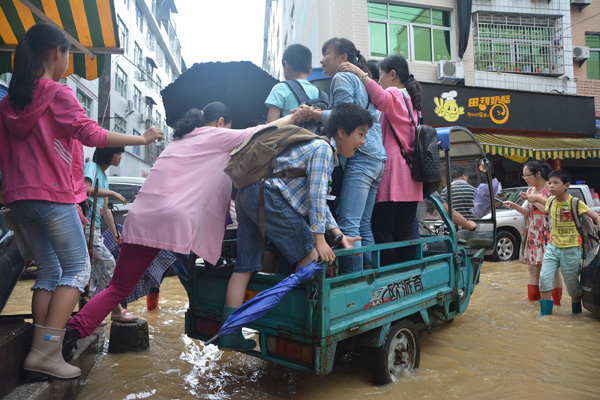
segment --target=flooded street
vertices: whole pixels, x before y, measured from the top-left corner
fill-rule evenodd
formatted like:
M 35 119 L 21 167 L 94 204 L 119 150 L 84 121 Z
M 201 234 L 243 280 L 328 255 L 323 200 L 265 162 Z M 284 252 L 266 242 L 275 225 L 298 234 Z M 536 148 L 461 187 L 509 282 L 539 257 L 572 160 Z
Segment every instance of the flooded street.
M 335 361 L 333 373 L 322 378 L 235 353 L 223 353 L 214 346 L 204 347 L 201 342 L 186 337 L 184 333 L 184 316 L 187 304 L 186 293 L 176 277 L 167 278 L 161 288 L 159 309 L 149 312 L 145 309 L 145 299 L 131 304 L 129 310 L 149 321 L 151 350 L 144 352 L 101 356 L 77 400 L 126 399 L 318 399 L 362 399 L 368 396 L 379 399 L 418 398 L 443 399 L 465 398 L 598 399 L 597 378 L 600 374 L 600 347 L 597 343 L 600 322 L 584 309 L 583 316 L 572 316 L 569 297 L 563 297 L 563 306 L 554 308 L 554 315 L 539 319 L 539 303 L 529 303 L 526 296 L 527 268 L 518 262 L 508 263 L 484 262 L 480 284 L 476 288 L 468 310 L 451 324 L 438 324 L 422 339 L 420 367 L 413 377 L 406 377 L 398 384 L 383 387 L 373 386 L 363 357 L 358 355 L 346 356 Z M 31 281 L 21 281 L 3 313 L 29 312 Z

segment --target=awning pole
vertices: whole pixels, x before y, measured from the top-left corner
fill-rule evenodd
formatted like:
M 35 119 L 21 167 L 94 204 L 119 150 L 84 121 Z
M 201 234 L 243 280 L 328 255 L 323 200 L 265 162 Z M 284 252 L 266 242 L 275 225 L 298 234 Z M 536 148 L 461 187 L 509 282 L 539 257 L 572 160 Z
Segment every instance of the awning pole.
M 43 12 L 35 6 L 28 0 L 18 0 L 33 12 L 37 16 L 45 22 L 55 26 L 62 30 L 67 37 L 76 48 L 93 60 L 95 58 L 95 54 L 90 51 L 77 40 L 58 25 Z

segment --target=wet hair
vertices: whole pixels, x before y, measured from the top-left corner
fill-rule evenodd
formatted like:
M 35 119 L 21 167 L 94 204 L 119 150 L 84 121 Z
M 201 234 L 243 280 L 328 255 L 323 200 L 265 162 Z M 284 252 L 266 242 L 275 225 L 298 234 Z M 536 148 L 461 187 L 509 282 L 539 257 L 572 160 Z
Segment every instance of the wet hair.
M 415 109 L 422 111 L 422 89 L 419 83 L 409 71 L 409 67 L 405 58 L 400 55 L 393 55 L 388 57 L 387 57 L 379 63 L 379 68 L 387 73 L 388 73 L 394 70 L 399 78 L 401 83 L 403 83 L 411 98 L 411 101 Z
M 462 177 L 464 174 L 465 176 L 467 171 L 466 168 L 462 165 L 456 164 L 451 166 L 451 180 L 455 180 Z
M 311 72 L 312 60 L 312 55 L 311 50 L 307 47 L 303 45 L 299 44 L 292 44 L 286 48 L 283 54 L 282 59 L 282 64 L 285 68 L 285 62 L 296 72 L 309 74 Z
M 33 91 L 39 77 L 36 72 L 40 67 L 43 75 L 44 71 L 43 63 L 48 56 L 49 51 L 58 47 L 63 53 L 68 51 L 70 47 L 70 42 L 62 30 L 50 24 L 38 24 L 31 27 L 17 46 L 14 57 L 13 75 L 10 82 L 8 90 L 9 98 L 12 105 L 22 110 L 33 101 Z
M 181 138 L 196 128 L 204 126 L 211 122 L 223 117 L 226 124 L 232 122 L 232 115 L 228 107 L 224 104 L 220 102 L 213 102 L 206 105 L 202 111 L 195 108 L 190 109 L 187 113 L 176 122 L 174 126 L 174 137 Z
M 327 50 L 328 50 L 329 46 L 333 46 L 333 48 L 338 55 L 347 54 L 347 61 L 355 65 L 365 72 L 371 75 L 369 66 L 365 58 L 361 55 L 360 51 L 356 49 L 355 45 L 350 40 L 343 38 L 339 38 L 335 37 L 328 40 L 323 44 L 322 49 L 322 53 L 324 56 Z
M 560 179 L 563 184 L 569 183 L 570 184 L 572 179 L 571 175 L 568 171 L 564 170 L 555 170 L 551 172 L 548 175 L 549 178 L 555 177 Z
M 339 103 L 333 110 L 333 111 L 327 119 L 324 128 L 324 134 L 328 137 L 332 137 L 337 133 L 339 128 L 343 129 L 348 136 L 360 125 L 367 125 L 370 129 L 373 125 L 373 118 L 368 110 L 360 106 L 353 103 Z
M 535 160 L 531 160 L 524 164 L 524 167 L 527 167 L 530 172 L 534 175 L 535 175 L 539 172 L 542 178 L 546 181 L 548 181 L 549 177 L 549 175 L 552 171 L 552 169 L 547 163 L 543 163 L 539 161 Z
M 368 64 L 372 79 L 376 80 L 378 81 L 380 77 L 379 70 L 379 68 L 380 60 L 371 59 L 366 63 Z
M 97 165 L 104 164 L 110 165 L 114 154 L 122 153 L 125 151 L 124 147 L 108 147 L 104 148 L 96 148 L 92 159 Z

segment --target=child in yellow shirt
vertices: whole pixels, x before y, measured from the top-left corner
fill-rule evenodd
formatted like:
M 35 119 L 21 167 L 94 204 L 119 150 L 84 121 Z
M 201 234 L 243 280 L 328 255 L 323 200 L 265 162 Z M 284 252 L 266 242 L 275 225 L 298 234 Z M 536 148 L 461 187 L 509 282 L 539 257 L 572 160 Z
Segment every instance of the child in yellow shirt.
M 550 196 L 545 206 L 545 211 L 550 214 L 551 224 L 550 232 L 551 236 L 543 259 L 539 284 L 541 295 L 540 305 L 542 316 L 552 314 L 553 304 L 551 297 L 554 277 L 558 268 L 560 268 L 568 293 L 571 297 L 573 314 L 582 313 L 581 297 L 582 293 L 578 279 L 582 260 L 582 241 L 576 226 L 571 209 L 571 195 L 567 193 L 571 180 L 570 174 L 563 170 L 557 170 L 549 173 L 549 190 Z M 583 201 L 579 201 L 577 215 L 586 215 L 593 219 L 600 226 L 600 216 L 588 208 Z

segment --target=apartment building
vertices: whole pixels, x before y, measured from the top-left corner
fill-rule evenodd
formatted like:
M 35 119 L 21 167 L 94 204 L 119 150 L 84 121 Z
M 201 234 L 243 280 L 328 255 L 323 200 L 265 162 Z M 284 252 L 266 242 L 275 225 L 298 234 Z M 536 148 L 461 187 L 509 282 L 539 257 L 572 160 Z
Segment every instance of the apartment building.
M 595 109 L 597 136 L 600 132 L 600 1 L 596 0 L 571 0 L 572 4 L 572 11 L 571 13 L 573 44 L 574 75 L 577 83 L 577 94 L 584 96 L 591 96 L 595 98 Z
M 519 168 L 529 158 L 543 158 L 555 166 L 572 168 L 577 179 L 590 179 L 594 174 L 583 166 L 600 166 L 600 159 L 581 148 L 600 148 L 600 142 L 590 138 L 595 132 L 594 101 L 576 94 L 594 95 L 591 89 L 598 82 L 591 77 L 598 73 L 597 51 L 598 12 L 591 9 L 596 4 L 580 9 L 579 3 L 590 3 L 596 0 L 476 0 L 466 1 L 444 0 L 266 0 L 263 68 L 282 80 L 281 54 L 288 44 L 303 43 L 313 51 L 313 75 L 319 75 L 322 43 L 332 37 L 344 37 L 352 41 L 366 58 L 380 59 L 393 54 L 402 54 L 408 61 L 411 72 L 423 84 L 423 113 L 426 123 L 436 126 L 453 125 L 465 126 L 475 133 L 504 181 L 511 185 L 521 184 Z M 452 117 L 436 112 L 436 103 L 452 94 L 452 100 L 462 112 Z M 590 57 L 582 66 L 577 52 L 586 42 L 590 50 Z M 585 27 L 589 33 L 574 37 L 571 26 L 577 32 Z M 590 88 L 578 92 L 582 82 Z M 588 77 L 584 83 L 582 73 Z

